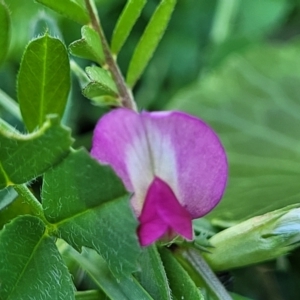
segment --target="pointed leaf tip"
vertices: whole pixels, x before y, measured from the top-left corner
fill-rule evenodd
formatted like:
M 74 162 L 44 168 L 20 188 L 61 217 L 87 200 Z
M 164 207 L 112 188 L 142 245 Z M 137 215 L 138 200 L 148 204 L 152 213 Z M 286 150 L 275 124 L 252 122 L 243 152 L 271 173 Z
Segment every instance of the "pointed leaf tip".
M 136 82 L 140 77 L 154 53 L 166 29 L 170 19 L 173 11 L 176 4 L 176 0 L 162 0 L 150 20 L 135 50 L 132 58 L 130 62 L 126 78 L 127 83 L 130 87 L 134 86 Z

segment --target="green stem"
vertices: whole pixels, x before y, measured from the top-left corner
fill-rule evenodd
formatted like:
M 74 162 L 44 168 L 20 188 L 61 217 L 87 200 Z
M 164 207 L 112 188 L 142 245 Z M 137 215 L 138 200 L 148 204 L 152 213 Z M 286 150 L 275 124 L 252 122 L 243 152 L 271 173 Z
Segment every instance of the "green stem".
M 102 29 L 101 24 L 98 17 L 95 12 L 91 3 L 92 0 L 85 0 L 86 7 L 88 11 L 91 20 L 91 24 L 93 28 L 98 34 L 102 44 L 105 57 L 105 60 L 109 70 L 110 71 L 118 89 L 119 94 L 121 98 L 121 101 L 123 106 L 136 111 L 137 109 L 136 104 L 134 100 L 131 92 L 128 88 L 126 84 L 123 76 L 112 54 L 109 46 Z
M 22 121 L 22 119 L 19 107 L 17 103 L 3 91 L 0 88 L 0 105 L 2 106 L 10 113 L 19 120 Z
M 102 299 L 103 293 L 97 290 L 90 290 L 88 291 L 80 291 L 75 293 L 75 299 L 78 300 L 97 300 Z
M 185 259 L 190 263 L 201 276 L 211 291 L 219 300 L 232 300 L 232 298 L 214 273 L 199 252 L 194 249 L 190 248 L 187 248 L 182 254 Z
M 15 185 L 13 186 L 14 188 L 17 192 L 30 206 L 34 214 L 42 220 L 47 224 L 49 223 L 45 217 L 44 214 L 43 208 L 41 204 L 36 198 L 33 194 L 25 184 L 21 184 L 19 185 Z
M 240 4 L 240 0 L 230 0 L 226 1 L 222 0 L 219 0 L 217 5 L 210 35 L 212 42 L 216 44 L 220 44 L 225 41 L 229 34 L 230 34 L 231 26 L 237 13 L 238 7 Z

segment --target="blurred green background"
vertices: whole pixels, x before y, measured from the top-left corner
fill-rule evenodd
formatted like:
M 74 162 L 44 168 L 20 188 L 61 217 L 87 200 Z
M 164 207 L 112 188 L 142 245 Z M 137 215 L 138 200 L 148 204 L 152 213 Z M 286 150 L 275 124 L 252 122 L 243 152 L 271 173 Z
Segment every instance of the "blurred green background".
M 300 196 L 300 0 L 179 0 L 175 11 L 166 33 L 145 73 L 133 91 L 139 108 L 149 110 L 178 109 L 200 117 L 210 124 L 220 136 L 227 151 L 230 169 L 230 177 L 226 194 L 220 205 L 207 217 L 215 224 L 224 224 L 228 221 L 237 221 L 299 202 Z M 48 27 L 50 34 L 61 37 L 67 46 L 80 37 L 80 26 L 31 1 L 5 0 L 11 11 L 13 25 L 11 46 L 6 62 L 0 67 L 0 88 L 16 100 L 16 77 L 24 48 L 30 39 L 44 32 Z M 229 289 L 253 299 L 269 300 L 300 299 L 300 251 L 296 251 L 290 255 L 275 261 L 230 272 Z M 83 98 L 77 79 L 73 77 L 73 85 L 64 122 L 71 127 L 76 140 L 76 146 L 90 147 L 92 130 L 96 121 L 107 109 L 93 106 L 88 99 Z M 120 54 L 118 61 L 123 71 L 127 69 L 133 50 L 159 0 L 149 0 L 138 22 Z M 126 0 L 97 0 L 97 4 L 102 24 L 109 41 L 116 21 Z M 0 108 L 0 116 L 22 130 L 22 125 Z M 77 63 L 84 67 L 91 63 L 76 58 Z

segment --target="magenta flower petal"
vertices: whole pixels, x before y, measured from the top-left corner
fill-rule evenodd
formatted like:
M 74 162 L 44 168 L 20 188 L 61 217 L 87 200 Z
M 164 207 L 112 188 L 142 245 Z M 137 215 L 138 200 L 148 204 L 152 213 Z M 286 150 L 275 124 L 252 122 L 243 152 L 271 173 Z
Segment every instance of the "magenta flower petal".
M 137 215 L 140 216 L 145 202 L 148 190 L 156 176 L 166 183 L 174 194 L 180 205 L 188 211 L 192 218 L 198 218 L 208 213 L 220 200 L 225 188 L 227 177 L 227 164 L 226 155 L 219 139 L 212 129 L 201 120 L 181 112 L 158 112 L 152 113 L 144 112 L 139 114 L 127 109 L 121 108 L 112 111 L 101 118 L 96 127 L 93 140 L 92 155 L 102 163 L 110 164 L 123 181 L 127 189 L 135 194 L 132 200 L 132 205 Z
M 139 218 L 140 224 L 138 231 L 140 242 L 142 246 L 147 246 L 163 236 L 175 233 L 179 234 L 184 237 L 191 240 L 193 236 L 192 223 L 191 215 L 182 207 L 171 189 L 164 181 L 157 177 L 155 177 L 148 190 L 142 212 Z

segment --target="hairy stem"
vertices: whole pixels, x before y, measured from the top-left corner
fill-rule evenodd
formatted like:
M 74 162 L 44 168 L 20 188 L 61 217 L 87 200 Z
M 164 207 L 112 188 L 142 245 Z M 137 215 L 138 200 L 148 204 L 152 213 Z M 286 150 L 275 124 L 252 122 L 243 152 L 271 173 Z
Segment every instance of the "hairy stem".
M 30 206 L 33 211 L 33 213 L 47 224 L 49 223 L 45 217 L 44 214 L 43 208 L 41 204 L 36 198 L 33 194 L 25 184 L 21 184 L 19 185 L 15 185 L 13 186 L 14 188 L 17 192 Z
M 85 0 L 86 7 L 88 11 L 93 29 L 97 32 L 101 41 L 105 57 L 105 60 L 109 70 L 111 73 L 118 89 L 119 94 L 121 98 L 121 102 L 123 106 L 133 110 L 137 110 L 136 104 L 134 100 L 131 92 L 128 88 L 126 84 L 123 76 L 110 50 L 110 48 L 103 32 L 100 21 L 98 17 L 94 11 L 93 7 L 91 3 L 92 0 Z
M 8 112 L 19 120 L 21 121 L 22 119 L 19 107 L 17 103 L 3 91 L 0 88 L 0 105 L 5 108 Z
M 232 300 L 232 298 L 214 273 L 199 252 L 194 249 L 190 248 L 187 248 L 182 254 L 182 255 L 194 268 L 201 276 L 211 291 L 219 300 Z

